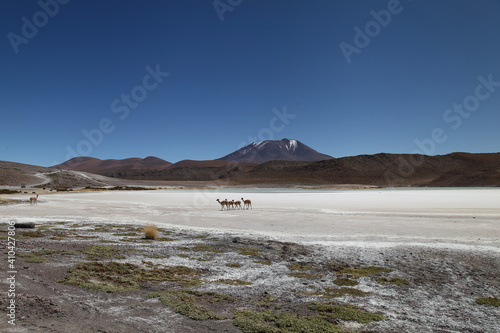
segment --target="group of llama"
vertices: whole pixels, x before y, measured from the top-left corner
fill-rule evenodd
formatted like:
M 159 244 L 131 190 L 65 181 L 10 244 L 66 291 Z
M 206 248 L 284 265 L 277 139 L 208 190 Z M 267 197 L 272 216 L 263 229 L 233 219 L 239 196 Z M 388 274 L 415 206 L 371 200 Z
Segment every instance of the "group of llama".
M 246 200 L 242 198 L 241 197 L 241 201 L 237 201 L 233 200 L 230 201 L 226 199 L 222 201 L 221 202 L 218 198 L 216 201 L 221 205 L 221 210 L 240 209 L 247 209 L 252 208 L 252 205 L 251 200 L 248 199 Z M 242 205 L 242 201 L 243 203 L 243 208 Z

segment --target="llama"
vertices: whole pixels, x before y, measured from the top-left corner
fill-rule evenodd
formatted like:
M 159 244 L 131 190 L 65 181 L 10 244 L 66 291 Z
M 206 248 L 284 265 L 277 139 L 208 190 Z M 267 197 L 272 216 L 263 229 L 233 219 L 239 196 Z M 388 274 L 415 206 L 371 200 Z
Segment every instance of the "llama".
M 233 199 L 234 203 L 235 209 L 242 209 L 241 202 L 242 201 L 234 201 Z
M 38 195 L 37 193 L 36 197 L 31 197 L 30 200 L 30 204 L 32 204 L 37 205 Z
M 248 199 L 246 200 L 242 198 L 241 199 L 244 203 L 244 208 L 250 209 L 249 208 L 253 209 L 252 206 L 251 200 Z
M 225 207 L 227 210 L 227 200 L 221 201 L 219 199 L 215 200 L 220 203 L 219 204 L 221 205 L 221 210 L 224 210 Z

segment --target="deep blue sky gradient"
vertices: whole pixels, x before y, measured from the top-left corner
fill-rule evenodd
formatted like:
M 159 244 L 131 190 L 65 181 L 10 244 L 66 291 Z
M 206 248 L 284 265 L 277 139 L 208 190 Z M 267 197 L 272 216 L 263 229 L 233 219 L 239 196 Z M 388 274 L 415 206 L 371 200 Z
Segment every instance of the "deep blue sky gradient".
M 396 14 L 391 14 L 391 21 L 370 39 L 370 43 L 347 61 L 339 45 L 343 42 L 354 45 L 355 27 L 364 30 L 367 23 L 374 20 L 371 11 L 380 12 L 396 1 L 301 0 L 243 0 L 220 18 L 211 0 L 141 1 L 119 1 L 73 0 L 59 7 L 58 13 L 51 17 L 26 44 L 19 44 L 17 54 L 8 36 L 10 32 L 22 37 L 23 17 L 32 23 L 34 15 L 43 10 L 37 0 L 0 1 L 0 92 L 0 160 L 49 166 L 73 156 L 68 150 L 103 159 L 154 156 L 173 162 L 185 159 L 212 159 L 221 157 L 255 140 L 290 138 L 299 140 L 317 150 L 336 157 L 384 152 L 445 154 L 456 151 L 477 152 L 498 152 L 500 140 L 500 86 L 479 91 L 488 95 L 467 118 L 446 111 L 475 93 L 479 76 L 500 83 L 500 0 L 462 1 L 401 0 Z M 112 103 L 118 98 L 117 107 L 127 105 L 120 101 L 122 95 L 140 91 L 148 67 L 170 73 L 121 120 L 122 112 L 113 112 Z M 113 131 L 94 136 L 95 145 L 82 132 L 95 132 L 104 118 Z M 283 112 L 284 108 L 291 116 L 283 125 L 272 110 Z M 431 133 L 438 128 L 443 130 L 434 140 Z M 56 0 L 41 0 L 46 4 Z

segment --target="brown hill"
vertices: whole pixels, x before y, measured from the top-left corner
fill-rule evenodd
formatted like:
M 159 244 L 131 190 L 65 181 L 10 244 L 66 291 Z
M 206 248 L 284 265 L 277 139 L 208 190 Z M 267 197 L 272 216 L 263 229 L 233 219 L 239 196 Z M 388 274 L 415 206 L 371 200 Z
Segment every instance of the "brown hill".
M 12 162 L 4 161 L 0 161 L 0 187 L 14 188 L 14 190 L 28 191 L 39 190 L 46 188 L 48 190 L 52 189 L 73 188 L 91 186 L 98 187 L 120 185 L 122 180 L 104 177 L 104 176 L 78 171 L 66 170 L 64 171 L 56 169 Z
M 239 174 L 231 180 L 240 184 L 261 183 L 269 182 L 282 184 L 286 183 L 303 184 L 361 184 L 383 186 L 500 186 L 500 153 L 488 154 L 453 153 L 448 155 L 434 156 L 411 154 L 386 154 L 364 155 L 314 162 L 273 161 L 256 166 L 246 172 Z
M 77 157 L 58 165 L 51 167 L 58 169 L 83 171 L 107 176 L 118 172 L 130 170 L 152 170 L 163 169 L 168 167 L 173 164 L 171 163 L 159 158 L 150 156 L 143 159 L 139 158 L 115 159 L 110 159 L 102 160 L 90 157 Z
M 32 165 L 13 162 L 4 161 L 0 161 L 0 185 L 9 186 L 21 186 L 21 184 L 36 184 L 43 183 L 45 179 L 41 174 L 50 172 L 55 170 L 49 168 Z
M 171 165 L 166 169 L 151 170 L 139 169 L 118 171 L 108 174 L 108 176 L 122 178 L 138 180 L 151 180 L 174 181 L 210 181 L 224 179 L 228 179 L 243 168 L 250 168 L 257 165 L 249 163 L 237 163 L 228 161 L 216 160 L 195 161 L 193 160 L 184 160 Z
M 235 165 L 241 166 L 258 165 L 255 163 L 239 163 L 230 161 L 220 160 L 184 160 L 173 164 L 167 168 L 172 169 L 181 167 L 204 168 L 208 168 L 212 167 L 214 168 L 225 167 Z

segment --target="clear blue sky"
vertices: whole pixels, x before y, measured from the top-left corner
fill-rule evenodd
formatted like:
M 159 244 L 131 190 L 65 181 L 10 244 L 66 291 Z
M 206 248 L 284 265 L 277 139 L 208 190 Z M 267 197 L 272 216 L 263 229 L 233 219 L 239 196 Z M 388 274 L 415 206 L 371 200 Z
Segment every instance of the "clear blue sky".
M 434 155 L 457 151 L 476 152 L 499 152 L 500 137 L 500 1 L 496 0 L 413 0 L 354 1 L 348 0 L 219 0 L 133 1 L 72 0 L 0 1 L 0 25 L 1 31 L 0 66 L 0 159 L 46 166 L 62 162 L 76 154 L 104 159 L 155 156 L 174 162 L 186 159 L 212 159 L 221 157 L 253 141 L 287 138 L 297 139 L 319 151 L 337 157 L 384 152 L 409 153 L 419 150 Z

